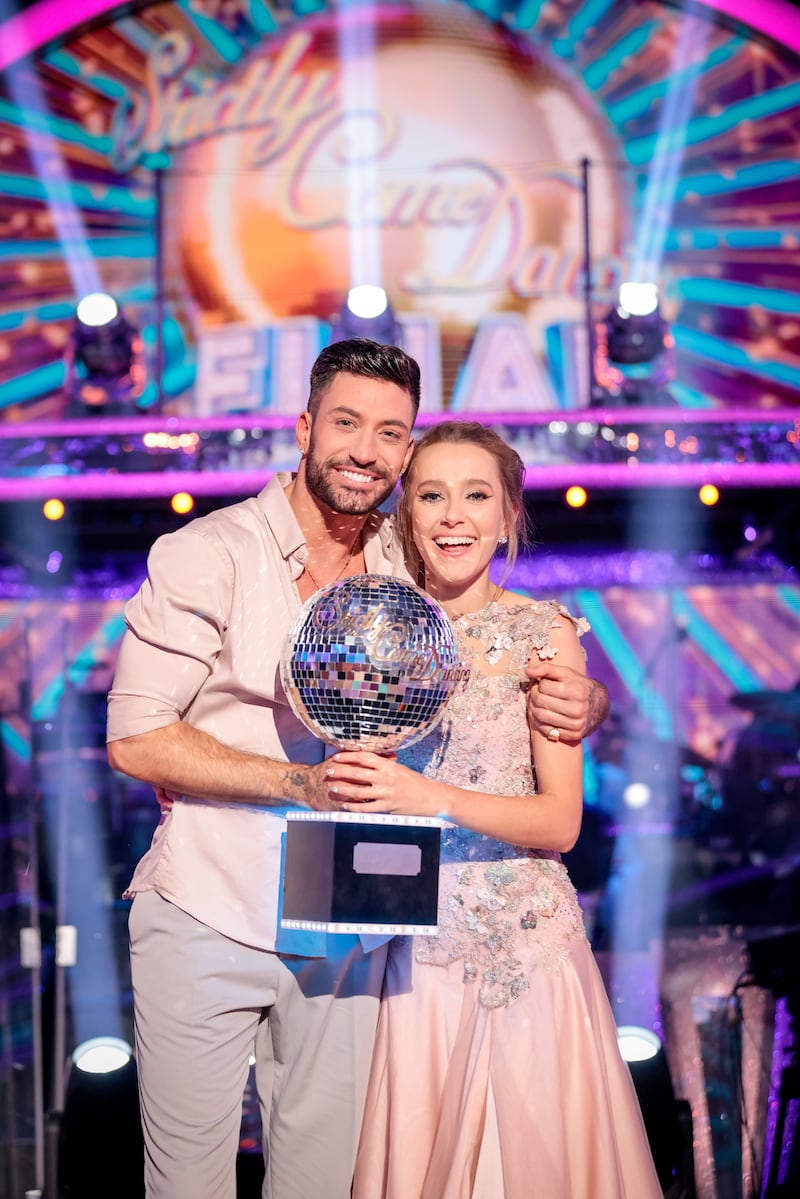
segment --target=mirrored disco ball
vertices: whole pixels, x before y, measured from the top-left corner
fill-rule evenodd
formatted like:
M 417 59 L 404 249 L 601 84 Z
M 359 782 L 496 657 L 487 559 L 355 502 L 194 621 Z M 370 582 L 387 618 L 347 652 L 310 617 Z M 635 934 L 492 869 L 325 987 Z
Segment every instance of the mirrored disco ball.
M 294 622 L 281 661 L 282 684 L 295 714 L 315 735 L 341 749 L 363 749 L 388 752 L 418 740 L 439 723 L 447 703 L 464 674 L 452 626 L 441 606 L 417 586 L 384 575 L 358 574 L 323 587 L 303 605 Z

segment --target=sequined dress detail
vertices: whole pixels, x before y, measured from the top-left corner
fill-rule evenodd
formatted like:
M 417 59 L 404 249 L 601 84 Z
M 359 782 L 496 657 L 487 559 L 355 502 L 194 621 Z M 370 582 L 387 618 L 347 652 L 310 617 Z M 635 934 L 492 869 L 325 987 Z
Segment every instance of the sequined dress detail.
M 555 969 L 567 954 L 571 940 L 585 938 L 583 919 L 573 887 L 557 853 L 513 846 L 453 825 L 442 831 L 438 935 L 415 938 L 414 952 L 418 963 L 442 965 L 457 959 L 464 962 L 464 981 L 477 984 L 481 1002 L 490 1007 L 510 1003 L 528 988 L 527 975 L 516 950 L 523 947 L 543 969 Z M 463 658 L 471 664 L 470 683 L 454 695 L 443 720 L 430 735 L 400 753 L 401 762 L 430 778 L 468 789 L 510 796 L 535 795 L 536 787 L 525 708 L 528 684 L 525 668 L 533 652 L 544 660 L 554 656 L 549 633 L 557 614 L 568 615 L 558 604 L 543 602 L 509 608 L 495 602 L 479 613 L 453 621 Z M 586 630 L 586 622 L 575 621 L 579 634 Z
M 451 825 L 442 835 L 438 935 L 398 938 L 390 945 L 352 1199 L 660 1199 L 661 1194 L 629 1070 L 619 1054 L 615 1024 L 603 982 L 585 934 L 577 896 L 558 854 L 515 847 Z M 471 675 L 436 729 L 401 754 L 401 760 L 429 778 L 500 796 L 536 795 L 526 711 L 526 663 L 556 657 L 550 636 L 554 622 L 569 614 L 555 602 L 543 601 L 506 606 L 497 603 L 453 623 Z M 573 621 L 579 634 L 587 628 L 585 621 Z

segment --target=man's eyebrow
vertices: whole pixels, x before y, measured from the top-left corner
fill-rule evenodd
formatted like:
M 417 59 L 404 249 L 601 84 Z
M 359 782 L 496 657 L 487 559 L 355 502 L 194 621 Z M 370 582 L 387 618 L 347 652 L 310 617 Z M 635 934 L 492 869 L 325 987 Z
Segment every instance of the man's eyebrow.
M 330 410 L 330 415 L 340 414 L 351 416 L 355 418 L 361 418 L 364 414 L 357 410 L 350 408 L 343 404 L 341 404 Z M 410 427 L 405 421 L 400 418 L 385 418 L 380 424 L 394 426 L 410 432 Z

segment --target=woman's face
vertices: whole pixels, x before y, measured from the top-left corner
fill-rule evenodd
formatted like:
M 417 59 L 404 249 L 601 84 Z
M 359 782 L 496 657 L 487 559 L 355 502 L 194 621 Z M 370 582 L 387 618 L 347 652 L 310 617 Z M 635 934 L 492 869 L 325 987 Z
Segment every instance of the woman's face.
M 479 591 L 487 585 L 489 567 L 501 536 L 508 532 L 504 509 L 504 490 L 498 466 L 493 456 L 482 447 L 469 443 L 439 443 L 419 450 L 405 485 L 410 489 L 410 508 L 413 538 L 424 565 L 426 588 L 441 599 L 454 598 L 473 588 L 479 603 L 486 601 Z

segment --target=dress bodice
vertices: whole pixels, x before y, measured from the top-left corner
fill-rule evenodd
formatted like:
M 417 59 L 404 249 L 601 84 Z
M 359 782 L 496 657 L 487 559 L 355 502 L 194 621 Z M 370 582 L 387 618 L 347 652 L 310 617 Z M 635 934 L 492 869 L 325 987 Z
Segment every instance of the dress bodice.
M 442 831 L 438 934 L 415 939 L 416 960 L 438 965 L 463 957 L 466 979 L 480 981 L 482 1003 L 494 1007 L 510 1002 L 529 985 L 517 953 L 520 942 L 540 948 L 542 963 L 555 962 L 565 952 L 564 941 L 583 932 L 583 923 L 574 890 L 557 852 L 516 847 L 460 827 L 448 826 Z M 470 676 L 451 699 L 440 723 L 424 738 L 399 753 L 400 761 L 425 776 L 467 789 L 511 796 L 537 794 L 526 709 L 529 684 L 524 668 L 534 654 L 543 660 L 556 657 L 549 634 L 560 614 L 572 620 L 580 636 L 589 626 L 584 620 L 576 620 L 560 605 L 549 600 L 509 606 L 494 602 L 476 614 L 459 618 L 452 623 Z

